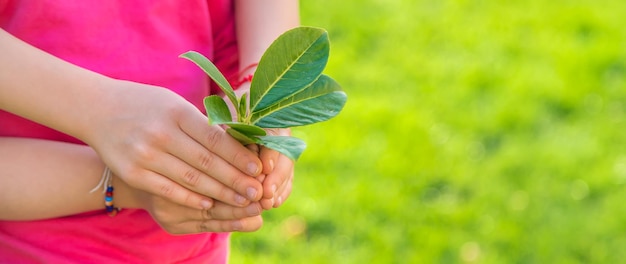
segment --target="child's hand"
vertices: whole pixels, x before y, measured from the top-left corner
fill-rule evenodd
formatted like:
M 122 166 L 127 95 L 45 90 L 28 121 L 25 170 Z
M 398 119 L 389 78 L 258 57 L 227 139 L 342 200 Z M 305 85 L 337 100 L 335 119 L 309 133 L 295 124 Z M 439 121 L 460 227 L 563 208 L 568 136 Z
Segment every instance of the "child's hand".
M 210 209 L 195 209 L 172 202 L 163 198 L 132 187 L 117 178 L 114 178 L 115 192 L 115 205 L 123 208 L 137 208 L 144 209 L 149 212 L 153 219 L 167 232 L 173 234 L 189 234 L 207 232 L 230 232 L 234 231 L 247 232 L 256 231 L 262 226 L 263 222 L 261 216 L 262 208 L 259 202 L 254 202 L 244 207 L 234 206 L 218 201 L 212 202 Z
M 146 204 L 145 208 L 160 226 L 168 232 L 172 234 L 187 234 L 207 232 L 231 232 L 235 231 L 244 232 L 250 232 L 258 230 L 262 226 L 263 222 L 261 215 L 262 210 L 261 205 L 257 202 L 252 203 L 245 207 L 236 207 L 217 201 L 214 204 L 212 208 L 203 210 L 194 209 L 176 204 L 156 196 L 150 196 Z
M 294 162 L 277 151 L 264 147 L 256 145 L 249 145 L 246 147 L 253 152 L 258 153 L 263 165 L 262 174 L 257 178 L 263 185 L 263 196 L 260 202 L 264 211 L 281 206 L 289 196 L 291 192 L 294 174 Z M 291 129 L 266 129 L 268 135 L 283 136 L 291 136 Z M 244 83 L 235 92 L 239 98 L 245 93 L 249 93 L 250 83 Z M 231 113 L 235 113 L 235 109 L 229 101 L 225 100 L 231 111 Z
M 263 162 L 263 173 L 267 176 L 262 180 L 263 186 L 263 198 L 261 202 L 263 209 L 267 210 L 273 207 L 276 208 L 283 204 L 289 196 L 291 192 L 294 174 L 294 162 L 285 156 L 274 150 L 265 147 L 261 147 L 260 154 L 261 161 Z M 290 136 L 291 134 L 290 129 L 268 129 L 268 134 L 283 136 Z
M 133 187 L 181 205 L 198 210 L 209 208 L 214 199 L 230 205 L 242 207 L 259 200 L 263 194 L 263 187 L 254 177 L 261 173 L 262 165 L 257 155 L 244 147 L 217 126 L 208 126 L 206 117 L 194 106 L 176 94 L 166 89 L 130 82 L 114 80 L 110 85 L 110 91 L 102 95 L 102 102 L 93 106 L 102 108 L 95 115 L 87 118 L 86 134 L 83 138 L 95 149 L 103 160 L 118 177 Z

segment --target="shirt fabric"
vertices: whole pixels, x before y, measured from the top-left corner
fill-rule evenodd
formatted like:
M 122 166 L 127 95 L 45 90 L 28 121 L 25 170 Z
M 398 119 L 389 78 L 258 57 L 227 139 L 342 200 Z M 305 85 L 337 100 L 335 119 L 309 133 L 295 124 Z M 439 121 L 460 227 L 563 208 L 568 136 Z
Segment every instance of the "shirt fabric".
M 165 87 L 179 94 L 203 111 L 202 100 L 213 91 L 217 91 L 203 72 L 192 63 L 177 56 L 191 49 L 202 53 L 214 62 L 226 76 L 236 76 L 238 59 L 234 28 L 233 5 L 230 0 L 111 0 L 107 1 L 91 0 L 0 0 L 0 27 L 20 39 L 63 60 L 110 77 Z M 222 263 L 228 261 L 229 233 L 212 233 L 178 236 L 168 234 L 143 210 L 124 209 L 116 217 L 110 217 L 102 210 L 61 218 L 33 221 L 0 221 L 0 263 Z M 4 111 L 0 111 L 0 136 L 36 138 L 83 144 L 77 139 Z

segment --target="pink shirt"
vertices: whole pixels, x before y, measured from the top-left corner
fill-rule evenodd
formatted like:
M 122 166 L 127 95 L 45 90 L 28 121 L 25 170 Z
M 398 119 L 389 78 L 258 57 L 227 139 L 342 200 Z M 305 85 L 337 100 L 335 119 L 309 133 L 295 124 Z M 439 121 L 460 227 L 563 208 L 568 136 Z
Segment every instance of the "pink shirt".
M 194 65 L 178 56 L 188 50 L 198 51 L 213 60 L 228 77 L 237 72 L 237 50 L 235 37 L 232 4 L 230 0 L 188 0 L 184 1 L 152 0 L 112 0 L 108 1 L 92 0 L 0 0 L 0 27 L 26 42 L 60 58 L 82 67 L 111 77 L 167 87 L 202 109 L 202 99 L 212 91 L 207 76 Z M 182 236 L 172 236 L 162 230 L 144 210 L 123 210 L 114 219 L 100 211 L 49 220 L 18 222 L 0 221 L 0 263 L 205 263 L 226 262 L 228 253 L 228 233 L 211 233 Z M 0 110 L 0 136 L 28 137 L 78 143 L 77 139 Z

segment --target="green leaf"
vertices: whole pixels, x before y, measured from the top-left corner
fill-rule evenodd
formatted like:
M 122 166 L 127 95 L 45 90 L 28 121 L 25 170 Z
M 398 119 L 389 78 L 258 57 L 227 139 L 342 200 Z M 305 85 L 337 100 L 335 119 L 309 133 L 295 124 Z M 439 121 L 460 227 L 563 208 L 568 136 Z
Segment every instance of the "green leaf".
M 247 103 L 248 103 L 247 97 L 247 93 L 244 93 L 240 99 L 239 101 L 238 110 L 238 117 L 237 121 L 242 122 L 243 122 L 245 117 L 247 113 L 247 109 L 248 107 Z
M 273 149 L 283 154 L 294 161 L 298 159 L 306 147 L 305 142 L 297 138 L 288 136 L 259 136 L 257 143 L 269 148 Z
M 238 105 L 238 101 L 233 89 L 227 80 L 215 65 L 209 60 L 201 54 L 197 52 L 193 51 L 189 51 L 179 56 L 193 62 L 197 65 L 214 81 L 215 81 L 234 106 Z
M 254 137 L 250 137 L 232 128 L 227 128 L 226 131 L 229 134 L 243 145 L 256 144 L 258 140 Z
M 265 109 L 252 113 L 251 123 L 261 127 L 270 128 L 284 128 L 311 124 L 319 122 L 325 121 L 337 115 L 345 105 L 347 99 L 346 94 L 342 91 L 340 86 L 331 78 L 325 75 L 321 75 L 316 81 L 298 93 L 283 100 Z
M 222 97 L 215 95 L 211 95 L 213 96 L 208 96 L 204 98 L 204 104 L 209 120 L 209 124 L 213 125 L 218 124 L 223 124 L 227 123 L 232 122 L 232 117 L 229 109 L 226 103 Z
M 345 106 L 346 95 L 332 78 L 321 74 L 328 60 L 329 52 L 329 43 L 327 31 L 319 28 L 299 27 L 288 31 L 275 40 L 262 56 L 252 81 L 249 93 L 244 93 L 239 100 L 232 87 L 214 64 L 201 54 L 193 51 L 187 52 L 179 56 L 193 62 L 201 68 L 213 81 L 217 83 L 237 112 L 235 123 L 226 100 L 218 96 L 207 96 L 204 101 L 210 124 L 227 125 L 226 132 L 243 144 L 259 144 L 278 151 L 293 160 L 297 160 L 306 147 L 305 142 L 294 137 L 278 136 L 268 136 L 263 127 L 281 128 L 311 124 L 332 118 Z
M 264 53 L 252 80 L 250 91 L 250 108 L 253 112 L 267 107 L 303 89 L 316 80 L 322 72 L 326 65 L 329 55 L 329 42 L 327 33 L 324 29 L 309 27 L 299 27 L 288 31 L 277 38 Z
M 230 122 L 226 123 L 223 123 L 229 126 L 231 128 L 250 137 L 259 136 L 263 136 L 267 135 L 267 133 L 263 128 L 253 125 L 249 125 L 244 123 L 234 122 Z

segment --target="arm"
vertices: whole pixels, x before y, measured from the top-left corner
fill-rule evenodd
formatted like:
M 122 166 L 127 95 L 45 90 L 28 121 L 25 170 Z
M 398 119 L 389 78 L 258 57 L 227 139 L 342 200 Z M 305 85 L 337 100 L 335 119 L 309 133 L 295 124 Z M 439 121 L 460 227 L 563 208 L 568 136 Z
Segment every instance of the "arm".
M 241 195 L 252 201 L 259 200 L 261 185 L 249 176 L 257 176 L 262 164 L 254 154 L 241 146 L 218 127 L 200 126 L 207 122 L 204 115 L 181 97 L 166 89 L 142 84 L 112 79 L 70 64 L 33 47 L 0 29 L 0 108 L 76 137 L 92 146 L 108 166 L 130 185 L 190 207 L 203 209 L 211 197 L 235 205 L 241 205 L 237 201 Z M 93 107 L 94 102 L 98 102 L 97 107 Z
M 88 192 L 96 186 L 104 169 L 104 165 L 93 150 L 87 146 L 36 139 L 0 137 L 0 165 L 2 176 L 0 180 L 0 207 L 4 208 L 0 213 L 0 219 L 7 220 L 30 220 L 64 216 L 94 210 L 103 209 L 103 202 L 104 196 L 100 190 L 93 193 Z M 126 185 L 115 182 L 116 194 L 114 198 L 116 205 L 125 208 L 139 208 Z
M 287 30 L 300 26 L 298 0 L 271 0 L 263 1 L 235 0 L 235 6 L 238 44 L 240 56 L 239 61 L 241 70 L 254 63 L 258 63 L 265 51 L 276 38 Z M 262 203 L 264 209 L 280 206 L 290 193 L 293 176 L 293 161 L 273 150 L 262 148 L 260 152 L 260 156 L 263 163 L 264 172 L 267 176 L 262 180 L 264 193 Z M 278 135 L 290 135 L 289 129 L 268 131 Z M 249 90 L 249 83 L 245 83 L 238 91 L 239 95 Z M 254 72 L 254 67 L 241 74 L 246 75 Z
M 163 88 L 125 81 L 115 80 L 70 64 L 33 47 L 0 29 L 0 109 L 6 110 L 76 137 L 89 144 L 91 149 L 76 149 L 63 145 L 48 146 L 49 141 L 33 142 L 9 138 L 1 138 L 2 164 L 0 168 L 0 192 L 8 192 L 2 196 L 4 205 L 15 210 L 0 213 L 0 219 L 28 219 L 58 216 L 101 208 L 101 198 L 69 199 L 64 195 L 58 202 L 46 200 L 58 194 L 58 190 L 74 194 L 88 192 L 99 179 L 104 164 L 108 165 L 123 183 L 142 191 L 154 202 L 141 206 L 152 212 L 162 211 L 173 202 L 197 213 L 180 214 L 190 218 L 206 215 L 201 212 L 211 212 L 211 217 L 223 217 L 218 212 L 227 211 L 222 203 L 213 201 L 218 200 L 235 207 L 242 208 L 261 198 L 262 185 L 252 177 L 259 174 L 261 163 L 255 154 L 243 147 L 218 127 L 201 126 L 207 122 L 204 115 L 181 97 Z M 171 221 L 167 214 L 153 214 L 157 220 Z M 29 208 L 20 206 L 22 202 L 37 206 L 35 215 Z M 197 225 L 193 228 L 196 232 L 198 226 L 210 231 L 210 225 Z M 49 150 L 36 156 L 39 147 Z M 95 177 L 76 179 L 77 175 Z M 98 107 L 93 107 L 94 102 L 98 102 Z M 125 195 L 117 191 L 116 195 Z
M 262 165 L 254 154 L 241 146 L 218 127 L 198 126 L 206 122 L 206 117 L 191 104 L 169 90 L 158 87 L 112 79 L 70 64 L 37 49 L 0 30 L 0 86 L 0 108 L 79 138 L 93 147 L 114 172 L 131 185 L 193 208 L 203 208 L 210 197 L 236 205 L 237 193 L 254 201 L 261 197 L 249 190 L 261 190 L 261 185 L 246 175 L 256 176 Z M 93 107 L 93 102 L 98 102 L 98 107 Z M 232 190 L 222 190 L 229 186 Z
M 265 51 L 274 40 L 280 35 L 286 31 L 300 25 L 298 0 L 269 0 L 263 1 L 235 0 L 235 6 L 238 44 L 240 57 L 239 62 L 241 69 L 253 63 L 257 63 Z M 252 73 L 254 69 L 252 69 L 247 73 Z
M 3 177 L 0 177 L 0 209 L 0 220 L 32 220 L 59 217 L 95 210 L 104 210 L 104 195 L 100 189 L 90 194 L 90 190 L 98 184 L 105 166 L 94 151 L 88 146 L 37 139 L 0 137 L 0 165 Z M 132 187 L 114 177 L 113 184 L 115 189 L 114 202 L 116 207 L 125 208 L 142 208 L 148 210 L 165 229 L 172 233 L 193 233 L 211 231 L 223 232 L 236 231 L 253 231 L 261 227 L 262 221 L 259 216 L 261 209 L 259 203 L 253 203 L 245 207 L 233 207 L 217 201 L 209 210 L 201 211 L 182 206 L 153 196 Z

